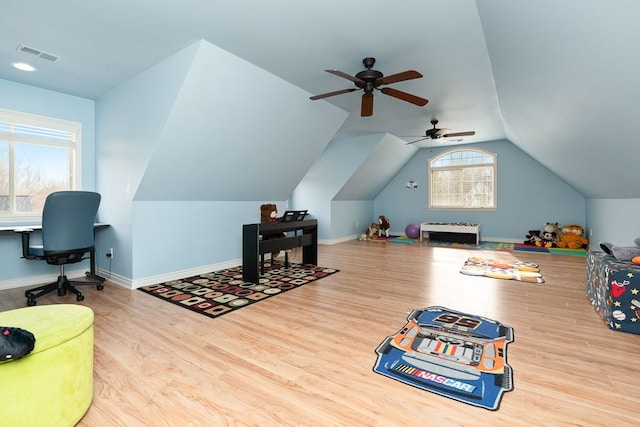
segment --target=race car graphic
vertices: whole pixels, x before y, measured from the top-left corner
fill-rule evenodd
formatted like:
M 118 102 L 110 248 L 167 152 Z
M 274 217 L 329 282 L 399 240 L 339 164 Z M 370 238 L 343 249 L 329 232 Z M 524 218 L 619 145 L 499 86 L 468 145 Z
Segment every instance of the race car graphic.
M 373 371 L 413 386 L 480 407 L 492 410 L 497 410 L 503 393 L 513 389 L 512 368 L 506 364 L 506 345 L 513 341 L 513 329 L 494 320 L 455 311 L 442 307 L 428 307 L 411 313 L 405 326 L 394 335 L 387 337 L 376 350 L 378 357 Z

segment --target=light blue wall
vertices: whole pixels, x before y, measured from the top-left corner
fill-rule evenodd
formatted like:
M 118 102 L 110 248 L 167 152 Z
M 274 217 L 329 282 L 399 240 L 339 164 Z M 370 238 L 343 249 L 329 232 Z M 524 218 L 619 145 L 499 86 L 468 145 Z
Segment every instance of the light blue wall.
M 442 222 L 465 222 L 480 223 L 482 236 L 500 239 L 523 240 L 529 229 L 541 229 L 546 222 L 557 222 L 561 224 L 577 224 L 585 226 L 585 199 L 573 189 L 510 142 L 504 140 L 478 144 L 472 144 L 464 147 L 477 148 L 497 154 L 497 192 L 498 210 L 482 212 L 476 211 L 464 212 L 428 209 L 428 161 L 450 147 L 422 148 L 411 160 L 391 181 L 374 201 L 374 215 L 383 214 L 389 218 L 392 232 L 403 232 L 407 224 L 429 221 Z M 413 179 L 418 183 L 418 189 L 406 189 L 404 184 Z
M 194 56 L 197 51 L 197 46 L 192 46 L 175 55 L 111 91 L 99 99 L 96 106 L 97 112 L 97 172 L 98 188 L 105 202 L 102 211 L 104 221 L 110 223 L 111 227 L 103 232 L 97 252 L 101 261 L 108 248 L 114 248 L 114 255 L 111 265 L 111 272 L 115 278 L 120 278 L 126 281 L 133 277 L 133 202 L 135 194 L 169 116 Z
M 589 199 L 586 205 L 587 227 L 586 232 L 590 241 L 590 247 L 595 250 L 601 250 L 598 246 L 599 242 L 609 242 L 619 246 L 635 246 L 633 240 L 640 236 L 640 222 L 636 217 L 637 213 L 640 212 L 640 199 Z
M 95 108 L 94 101 L 12 82 L 0 78 L 0 108 L 12 110 L 75 121 L 82 123 L 82 189 L 91 191 L 96 189 L 95 166 Z M 4 287 L 3 284 L 27 276 L 50 274 L 53 280 L 57 276 L 58 268 L 42 262 L 27 261 L 19 258 L 21 251 L 21 242 L 18 234 L 2 233 L 0 237 L 0 289 Z M 89 263 L 83 262 L 79 267 L 86 269 Z M 102 207 L 98 216 L 102 217 Z
M 373 200 L 355 200 L 353 201 L 335 201 L 331 203 L 332 231 L 332 236 L 339 238 L 352 238 L 365 232 L 370 225 L 374 221 L 372 217 L 373 207 Z
M 332 141 L 308 171 L 296 188 L 292 196 L 292 206 L 296 209 L 307 209 L 318 221 L 318 236 L 320 240 L 330 241 L 336 237 L 343 237 L 350 234 L 334 234 L 333 224 L 336 219 L 333 215 L 332 208 L 332 201 L 337 193 L 343 188 L 350 178 L 359 167 L 364 164 L 385 134 L 377 134 L 362 137 Z M 348 227 L 338 227 L 346 230 Z
M 135 202 L 133 210 L 133 222 L 135 226 L 133 234 L 134 272 L 134 282 L 158 275 L 185 270 L 201 268 L 224 262 L 233 261 L 238 264 L 242 257 L 242 224 L 260 223 L 260 203 L 276 203 L 280 213 L 284 212 L 285 201 L 222 202 L 204 201 L 185 201 L 165 202 Z
M 416 151 L 414 147 L 408 146 L 400 139 L 390 134 L 380 133 L 337 140 L 333 140 L 309 170 L 294 192 L 292 198 L 292 204 L 297 209 L 308 209 L 319 221 L 319 240 L 328 243 L 353 238 L 365 231 L 372 221 L 373 198 L 385 187 L 390 177 L 397 174 Z
M 278 204 L 283 212 L 288 197 L 343 122 L 348 114 L 327 103 L 308 103 L 308 93 L 205 41 L 200 41 L 115 89 L 99 100 L 99 183 L 113 199 L 107 222 L 113 223 L 104 249 L 114 246 L 113 274 L 135 286 L 149 279 L 178 271 L 201 268 L 241 258 L 242 223 L 259 222 L 259 205 L 266 202 Z

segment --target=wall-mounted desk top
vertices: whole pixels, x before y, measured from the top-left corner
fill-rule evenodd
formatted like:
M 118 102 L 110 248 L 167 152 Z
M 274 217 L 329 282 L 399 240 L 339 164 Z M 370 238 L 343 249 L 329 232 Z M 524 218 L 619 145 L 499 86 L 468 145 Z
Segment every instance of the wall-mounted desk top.
M 0 232 L 18 232 L 23 229 L 39 230 L 43 229 L 41 224 L 20 224 L 17 225 L 0 226 Z M 111 225 L 107 223 L 95 223 L 94 226 L 96 229 L 101 228 L 105 228 Z

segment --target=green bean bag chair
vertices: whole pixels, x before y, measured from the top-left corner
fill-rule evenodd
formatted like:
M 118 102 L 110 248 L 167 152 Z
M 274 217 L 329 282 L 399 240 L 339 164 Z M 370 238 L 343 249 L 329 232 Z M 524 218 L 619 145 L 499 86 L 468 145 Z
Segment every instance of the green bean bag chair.
M 54 304 L 29 307 L 0 312 L 0 323 L 3 333 L 0 339 L 14 340 L 1 347 L 4 358 L 0 361 L 0 424 L 15 427 L 75 426 L 90 407 L 93 396 L 93 311 L 88 307 L 69 304 Z M 23 345 L 30 337 L 35 338 L 35 344 L 30 352 L 28 343 Z M 6 349 L 14 349 L 15 354 Z

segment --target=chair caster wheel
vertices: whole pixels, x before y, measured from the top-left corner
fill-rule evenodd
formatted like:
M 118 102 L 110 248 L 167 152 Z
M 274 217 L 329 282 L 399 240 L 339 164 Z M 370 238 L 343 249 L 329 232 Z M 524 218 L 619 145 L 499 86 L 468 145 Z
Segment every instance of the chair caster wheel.
M 84 296 L 82 295 L 77 295 L 77 301 L 82 301 L 84 300 Z
M 97 290 L 103 290 L 104 288 L 105 287 L 101 284 L 98 284 L 97 286 Z
M 28 306 L 35 306 L 37 303 L 35 299 L 33 299 L 29 298 L 27 302 Z

